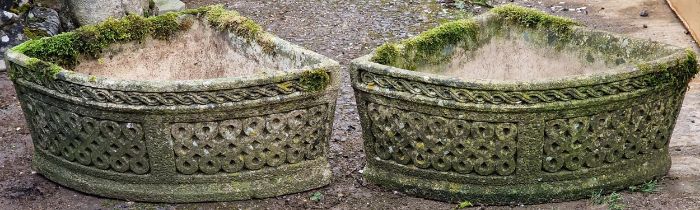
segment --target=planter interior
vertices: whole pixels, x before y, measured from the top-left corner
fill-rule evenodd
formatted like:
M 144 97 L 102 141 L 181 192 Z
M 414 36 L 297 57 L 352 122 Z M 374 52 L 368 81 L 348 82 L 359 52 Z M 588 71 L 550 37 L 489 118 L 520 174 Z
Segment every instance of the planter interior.
M 109 197 L 140 201 L 167 202 L 191 202 L 236 200 L 270 197 L 309 190 L 326 185 L 330 182 L 331 174 L 326 156 L 338 86 L 338 63 L 323 56 L 289 43 L 263 31 L 250 20 L 218 5 L 147 18 L 132 16 L 117 20 L 113 19 L 53 37 L 30 41 L 12 49 L 7 54 L 11 77 L 16 87 L 35 145 L 34 166 L 39 173 L 56 182 L 79 191 Z
M 593 49 L 604 47 L 609 44 L 604 42 L 587 44 L 583 47 L 579 46 L 556 46 L 560 43 L 541 43 L 539 39 L 545 39 L 547 35 L 545 31 L 525 31 L 514 28 L 494 29 L 499 31 L 481 33 L 478 42 L 467 44 L 463 43 L 446 47 L 446 59 L 419 65 L 415 71 L 431 73 L 448 77 L 472 80 L 519 81 L 539 81 L 554 80 L 569 77 L 618 73 L 628 71 L 634 71 L 635 63 L 652 60 L 647 58 L 656 58 L 668 56 L 672 51 L 663 49 L 662 45 L 650 45 L 642 51 L 630 51 L 629 55 L 609 54 L 602 54 Z
M 223 33 L 203 20 L 193 18 L 185 21 L 192 21 L 189 29 L 167 40 L 161 40 L 150 38 L 140 42 L 133 42 L 112 45 L 104 51 L 100 60 L 87 57 L 80 58 L 81 62 L 73 70 L 77 72 L 114 79 L 159 81 L 166 80 L 190 80 L 253 76 L 271 74 L 278 72 L 291 71 L 304 68 L 309 68 L 321 61 L 310 58 L 295 60 L 286 56 L 271 57 L 263 51 L 256 50 L 254 45 L 250 45 L 247 40 L 229 37 L 229 33 Z
M 697 72 L 697 61 L 693 53 L 676 47 L 580 27 L 578 23 L 530 9 L 509 5 L 499 7 L 474 19 L 449 22 L 410 39 L 381 46 L 372 54 L 354 60 L 351 75 L 360 114 L 368 163 L 364 174 L 367 179 L 381 186 L 421 197 L 456 202 L 465 200 L 490 204 L 540 203 L 584 198 L 596 192 L 622 189 L 665 175 L 670 166 L 668 143 L 689 81 Z

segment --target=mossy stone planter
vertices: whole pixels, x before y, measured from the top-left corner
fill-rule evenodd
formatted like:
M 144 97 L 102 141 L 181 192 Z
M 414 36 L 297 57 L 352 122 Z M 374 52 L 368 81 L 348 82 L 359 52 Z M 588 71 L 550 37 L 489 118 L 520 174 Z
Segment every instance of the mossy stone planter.
M 697 72 L 697 61 L 694 54 L 675 47 L 584 28 L 569 20 L 514 6 L 502 6 L 472 20 L 462 20 L 445 24 L 409 40 L 382 46 L 375 53 L 353 60 L 351 76 L 361 120 L 367 161 L 364 175 L 369 181 L 386 188 L 421 197 L 454 202 L 465 201 L 493 204 L 539 203 L 583 198 L 600 191 L 606 192 L 622 189 L 665 175 L 670 167 L 668 144 L 689 81 Z M 510 63 L 510 68 L 493 67 L 490 71 L 511 71 L 505 75 L 491 77 L 470 72 L 448 72 L 451 65 L 470 65 L 491 49 L 504 49 L 520 43 L 519 50 L 530 48 L 546 57 L 565 60 L 564 64 L 542 69 L 546 74 L 531 78 L 530 72 L 519 72 L 522 63 Z M 496 51 L 495 58 L 483 66 L 502 64 L 512 57 L 526 53 L 521 51 Z M 571 62 L 586 68 L 593 66 L 592 73 L 568 73 Z M 483 69 L 466 68 L 461 71 L 479 71 Z
M 244 76 L 189 80 L 165 80 L 155 81 L 118 79 L 68 70 L 26 55 L 21 51 L 56 41 L 54 37 L 35 41 L 31 44 L 11 50 L 6 54 L 11 76 L 32 134 L 35 151 L 33 165 L 38 172 L 53 181 L 79 191 L 102 196 L 136 201 L 179 202 L 222 201 L 270 197 L 314 189 L 328 184 L 332 176 L 326 155 L 339 83 L 339 64 L 323 56 L 287 42 L 267 33 L 246 31 L 238 24 L 249 21 L 233 12 L 222 11 L 220 6 L 169 14 L 177 31 L 160 38 L 177 37 L 195 24 L 219 26 L 214 34 L 222 36 L 245 57 L 255 60 L 262 66 L 272 68 L 272 72 Z M 148 37 L 162 29 L 156 18 L 149 18 L 144 24 L 151 28 L 141 40 L 107 40 L 110 45 L 159 41 Z M 51 49 L 37 55 L 43 59 L 66 58 L 67 50 Z M 69 37 L 72 42 L 60 42 L 69 46 L 84 46 L 88 44 L 71 36 L 86 36 L 79 31 L 59 38 Z M 112 26 L 98 25 L 99 30 L 118 31 L 113 25 L 132 24 L 124 20 L 111 20 Z M 212 11 L 222 13 L 234 21 L 219 20 Z M 77 50 L 82 58 L 86 56 L 84 51 Z M 70 60 L 53 60 L 69 64 Z M 215 25 L 216 21 L 227 23 Z

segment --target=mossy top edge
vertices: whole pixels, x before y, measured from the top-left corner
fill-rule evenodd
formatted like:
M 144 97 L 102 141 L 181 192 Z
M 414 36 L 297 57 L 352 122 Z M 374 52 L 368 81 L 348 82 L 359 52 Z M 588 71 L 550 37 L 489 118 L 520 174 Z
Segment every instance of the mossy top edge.
M 573 28 L 582 24 L 570 19 L 547 14 L 547 13 L 537 10 L 518 6 L 510 4 L 499 6 L 480 16 L 475 18 L 457 20 L 444 23 L 436 27 L 411 38 L 403 40 L 397 43 L 387 43 L 377 48 L 372 59 L 375 62 L 386 65 L 390 65 L 410 70 L 414 70 L 418 67 L 419 63 L 430 63 L 435 64 L 445 60 L 445 57 L 435 56 L 447 46 L 454 45 L 458 43 L 477 43 L 480 31 L 485 27 L 484 22 L 489 22 L 483 19 L 497 19 L 504 24 L 509 24 L 539 30 L 546 30 L 555 32 L 561 34 L 566 34 L 571 32 Z M 476 46 L 464 46 L 467 47 L 478 47 Z
M 290 81 L 298 81 L 311 92 L 319 92 L 320 90 L 337 89 L 339 84 L 340 66 L 335 60 L 322 60 L 319 64 L 292 71 L 278 71 L 264 74 L 236 77 L 224 77 L 208 79 L 160 81 L 144 80 L 125 80 L 99 76 L 93 76 L 83 73 L 66 70 L 57 65 L 34 58 L 15 52 L 8 51 L 6 59 L 12 62 L 8 75 L 16 84 L 36 83 L 31 79 L 42 77 L 48 80 L 60 80 L 83 86 L 116 91 L 141 92 L 148 93 L 171 92 L 195 92 L 229 90 L 261 85 L 280 84 Z M 20 67 L 33 66 L 44 70 L 38 71 L 16 71 Z M 15 75 L 20 74 L 36 74 L 28 78 Z M 23 79 L 24 83 L 17 83 L 19 78 Z M 317 59 L 328 59 L 323 56 Z
M 213 5 L 176 12 L 171 12 L 156 16 L 146 17 L 134 15 L 128 15 L 121 19 L 110 18 L 98 24 L 82 26 L 74 31 L 64 33 L 54 36 L 30 40 L 12 48 L 11 50 L 25 55 L 58 65 L 64 68 L 69 69 L 77 65 L 79 57 L 98 58 L 101 52 L 112 44 L 123 43 L 134 41 L 141 41 L 148 37 L 160 40 L 169 40 L 178 32 L 188 30 L 194 20 L 188 17 L 194 17 L 205 21 L 218 30 L 230 32 L 260 45 L 265 53 L 274 53 L 275 47 L 272 35 L 268 34 L 257 24 L 252 20 L 233 11 L 227 10 L 221 5 Z
M 679 50 L 671 55 L 648 63 L 637 67 L 638 71 L 615 72 L 607 72 L 603 74 L 591 75 L 580 75 L 564 77 L 548 80 L 526 81 L 514 81 L 459 78 L 419 71 L 413 71 L 382 64 L 372 61 L 372 54 L 365 55 L 352 61 L 352 71 L 357 72 L 361 70 L 404 79 L 423 82 L 440 86 L 446 86 L 459 88 L 500 91 L 532 91 L 573 88 L 586 86 L 590 86 L 618 81 L 641 76 L 648 74 L 664 72 L 676 72 L 678 76 L 688 79 L 693 78 L 700 68 L 700 66 L 696 65 L 690 65 L 694 62 L 697 64 L 697 57 L 695 53 L 689 50 Z M 682 64 L 680 69 L 678 63 Z M 685 70 L 677 71 L 681 69 Z
M 572 40 L 588 42 L 603 45 L 591 50 L 597 52 L 607 50 L 598 48 L 606 48 L 604 44 L 600 44 L 595 41 L 607 41 L 602 38 L 587 39 L 582 37 L 582 33 L 594 37 L 608 37 L 612 40 L 627 39 L 636 42 L 643 42 L 658 46 L 658 48 L 668 51 L 679 48 L 665 44 L 621 36 L 613 33 L 596 30 L 585 27 L 580 23 L 571 19 L 548 14 L 539 10 L 507 4 L 496 7 L 488 12 L 474 18 L 457 20 L 445 23 L 411 38 L 395 42 L 386 43 L 378 47 L 373 54 L 372 61 L 382 64 L 409 70 L 415 70 L 422 65 L 438 64 L 448 59 L 445 55 L 439 55 L 449 46 L 459 45 L 467 50 L 479 48 L 482 41 L 492 33 L 493 27 L 500 28 L 508 28 L 512 27 L 545 32 L 544 39 L 549 39 L 553 36 L 561 40 L 555 42 L 568 42 Z M 617 47 L 602 53 L 624 53 L 622 47 Z M 564 46 L 558 45 L 558 51 Z
M 339 64 L 327 57 L 288 42 L 266 32 L 251 20 L 238 14 L 237 12 L 224 9 L 222 5 L 214 5 L 200 8 L 168 13 L 159 16 L 145 17 L 130 15 L 120 19 L 110 19 L 100 24 L 84 26 L 73 32 L 64 33 L 51 37 L 47 37 L 26 42 L 13 48 L 6 53 L 7 60 L 28 70 L 22 70 L 24 74 L 29 73 L 39 76 L 34 78 L 59 79 L 89 86 L 126 91 L 142 91 L 151 92 L 174 91 L 199 91 L 220 90 L 287 81 L 291 79 L 301 79 L 309 87 L 309 91 L 314 92 L 324 89 L 338 78 Z M 239 77 L 227 77 L 207 79 L 168 81 L 124 80 L 113 79 L 97 76 L 92 76 L 69 70 L 76 64 L 78 58 L 97 58 L 99 52 L 112 44 L 125 43 L 133 41 L 141 41 L 149 36 L 155 39 L 168 40 L 176 33 L 188 29 L 194 18 L 206 22 L 218 30 L 230 32 L 251 42 L 255 42 L 260 45 L 264 53 L 282 56 L 289 52 L 298 52 L 318 62 L 312 65 L 290 71 L 273 72 L 263 75 L 254 75 Z M 10 70 L 8 75 L 14 80 L 18 72 Z M 143 25 L 150 28 L 143 29 Z M 102 30 L 107 30 L 104 35 Z
M 573 20 L 548 14 L 539 10 L 508 4 L 493 9 L 488 12 L 476 17 L 448 22 L 429 30 L 414 37 L 397 42 L 386 43 L 380 46 L 372 53 L 366 57 L 354 61 L 363 66 L 371 66 L 375 69 L 392 70 L 398 74 L 415 75 L 415 78 L 434 78 L 425 82 L 450 84 L 463 83 L 464 86 L 481 86 L 486 85 L 496 89 L 511 89 L 517 86 L 521 88 L 526 87 L 534 89 L 549 89 L 555 87 L 570 87 L 574 85 L 590 85 L 605 81 L 612 81 L 652 72 L 675 70 L 668 64 L 691 63 L 695 56 L 694 52 L 678 47 L 656 42 L 627 37 L 613 33 L 588 28 Z M 640 71 L 630 71 L 611 72 L 598 75 L 581 75 L 564 77 L 548 80 L 520 82 L 488 80 L 467 80 L 416 71 L 419 64 L 436 64 L 446 59 L 442 53 L 447 46 L 453 46 L 458 43 L 474 48 L 479 46 L 469 46 L 470 43 L 476 43 L 481 30 L 493 21 L 503 25 L 509 25 L 554 33 L 563 36 L 570 37 L 574 34 L 592 34 L 610 37 L 614 40 L 626 39 L 651 45 L 656 45 L 669 52 L 631 66 Z M 693 77 L 697 72 L 697 65 L 685 65 L 680 77 Z M 422 47 L 424 44 L 429 47 Z

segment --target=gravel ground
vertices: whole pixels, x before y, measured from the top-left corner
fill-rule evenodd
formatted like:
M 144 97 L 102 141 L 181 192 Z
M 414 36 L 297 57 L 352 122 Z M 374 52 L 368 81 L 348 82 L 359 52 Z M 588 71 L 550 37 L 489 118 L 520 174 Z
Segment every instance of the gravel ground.
M 367 183 L 362 179 L 360 171 L 364 165 L 364 158 L 359 120 L 348 76 L 344 75 L 344 84 L 338 103 L 331 146 L 330 159 L 334 175 L 333 183 L 321 189 L 273 198 L 233 202 L 186 204 L 161 204 L 139 203 L 108 199 L 87 195 L 59 186 L 32 172 L 30 165 L 32 148 L 31 140 L 12 86 L 5 73 L 0 73 L 0 141 L 3 146 L 0 150 L 0 209 L 236 209 L 290 209 L 313 208 L 352 209 L 452 209 L 456 205 L 412 197 L 396 192 L 386 191 Z M 447 8 L 432 0 L 339 0 L 317 1 L 312 0 L 232 1 L 210 0 L 184 0 L 189 7 L 220 3 L 254 19 L 268 30 L 282 38 L 335 59 L 346 67 L 352 59 L 368 53 L 379 44 L 413 36 L 446 20 L 469 16 L 467 12 Z M 507 0 L 518 4 L 530 6 L 560 15 L 572 17 L 591 27 L 669 43 L 692 48 L 694 44 L 682 26 L 663 2 L 659 0 L 608 1 L 604 0 L 570 0 L 560 4 L 561 0 L 528 1 L 524 0 Z M 691 85 L 671 143 L 673 163 L 671 171 L 667 177 L 659 182 L 659 191 L 655 193 L 621 192 L 622 199 L 619 203 L 631 209 L 700 209 L 700 142 L 696 141 L 700 128 L 696 123 L 700 114 L 700 80 L 695 80 Z M 597 205 L 588 200 L 528 206 L 476 207 L 491 209 L 519 208 L 536 209 L 607 209 L 605 205 Z M 319 202 L 310 201 L 309 196 L 315 192 L 323 193 L 323 199 Z M 647 10 L 649 17 L 639 17 L 640 10 Z M 484 9 L 473 9 L 473 13 L 481 13 Z M 574 11 L 561 11 L 564 7 Z

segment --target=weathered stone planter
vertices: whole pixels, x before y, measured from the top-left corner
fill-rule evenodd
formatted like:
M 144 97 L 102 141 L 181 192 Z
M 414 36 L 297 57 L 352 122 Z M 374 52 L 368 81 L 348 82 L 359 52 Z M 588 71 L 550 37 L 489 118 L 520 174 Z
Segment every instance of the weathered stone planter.
M 569 20 L 514 6 L 504 6 L 471 20 L 451 22 L 409 40 L 382 46 L 375 53 L 353 60 L 351 76 L 361 120 L 367 161 L 364 176 L 370 181 L 384 187 L 417 196 L 454 202 L 467 201 L 493 204 L 538 203 L 583 198 L 595 192 L 618 190 L 665 175 L 670 167 L 668 144 L 689 81 L 698 70 L 694 54 L 672 46 L 586 29 Z
M 140 201 L 181 202 L 219 201 L 269 197 L 303 191 L 327 185 L 332 175 L 326 157 L 339 81 L 338 77 L 339 63 L 266 33 L 243 28 L 257 25 L 241 25 L 249 20 L 215 6 L 148 19 L 143 23 L 152 30 L 144 32 L 170 41 L 158 40 L 146 36 L 141 39 L 124 40 L 102 49 L 104 57 L 98 60 L 87 58 L 72 71 L 26 56 L 33 52 L 40 57 L 59 62 L 71 63 L 57 58 L 68 53 L 41 54 L 36 52 L 54 52 L 62 50 L 32 51 L 33 47 L 51 47 L 50 43 L 74 37 L 84 37 L 86 29 L 20 46 L 7 53 L 10 72 L 31 131 L 35 149 L 34 166 L 37 171 L 53 181 L 82 192 L 109 197 Z M 141 56 L 149 50 L 163 50 L 163 45 L 155 44 L 156 48 L 148 43 L 167 42 L 167 46 L 193 48 L 186 42 L 202 40 L 195 36 L 202 33 L 210 37 L 218 37 L 215 46 L 200 52 L 202 56 L 221 56 L 209 61 L 240 62 L 245 61 L 249 66 L 240 67 L 242 71 L 251 66 L 269 71 L 257 71 L 232 77 L 226 68 L 220 75 L 199 74 L 189 74 L 189 69 L 181 68 L 169 73 L 186 75 L 194 80 L 152 77 L 177 66 L 172 64 L 165 69 L 133 73 L 146 64 L 169 65 L 158 60 L 143 60 Z M 116 27 L 125 27 L 125 35 L 144 26 L 135 23 L 145 19 L 132 16 L 126 19 L 98 26 L 98 30 L 117 31 Z M 230 46 L 239 57 L 232 61 L 220 54 L 207 54 L 206 50 Z M 177 30 L 168 35 L 159 24 L 168 21 Z M 104 66 L 115 68 L 127 64 L 126 69 L 120 72 L 101 71 Z M 136 64 L 121 63 L 120 56 L 131 56 Z M 82 46 L 89 44 L 76 38 L 68 46 Z M 181 55 L 169 62 L 198 58 L 194 56 Z M 235 22 L 227 22 L 212 11 L 227 15 Z M 167 48 L 160 58 L 173 58 L 167 56 Z M 82 59 L 88 55 L 78 50 Z M 91 76 L 80 72 L 96 73 Z M 122 34 L 116 37 L 130 37 Z

